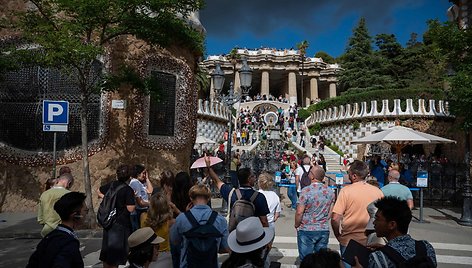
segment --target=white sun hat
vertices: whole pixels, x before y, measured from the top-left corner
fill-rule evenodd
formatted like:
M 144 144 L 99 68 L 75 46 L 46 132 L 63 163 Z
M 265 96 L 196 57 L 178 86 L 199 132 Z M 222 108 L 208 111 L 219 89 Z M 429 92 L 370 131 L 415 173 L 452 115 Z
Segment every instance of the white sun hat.
M 240 253 L 245 253 L 253 251 L 262 247 L 266 245 L 273 239 L 275 234 L 274 229 L 267 227 L 263 227 L 258 217 L 249 217 L 238 223 L 236 229 L 231 232 L 228 237 L 228 244 L 230 249 L 235 252 Z

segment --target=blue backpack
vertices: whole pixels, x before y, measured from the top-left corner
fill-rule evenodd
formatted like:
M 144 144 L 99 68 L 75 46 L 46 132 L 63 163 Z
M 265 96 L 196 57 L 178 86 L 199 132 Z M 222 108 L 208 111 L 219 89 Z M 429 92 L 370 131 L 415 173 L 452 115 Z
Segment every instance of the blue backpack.
M 212 211 L 211 215 L 205 224 L 200 225 L 190 211 L 186 211 L 185 215 L 191 224 L 193 228 L 183 234 L 188 241 L 187 256 L 187 267 L 192 268 L 197 268 L 201 267 L 210 268 L 218 268 L 218 262 L 217 255 L 218 253 L 218 241 L 217 239 L 223 236 L 217 228 L 213 225 L 219 213 Z

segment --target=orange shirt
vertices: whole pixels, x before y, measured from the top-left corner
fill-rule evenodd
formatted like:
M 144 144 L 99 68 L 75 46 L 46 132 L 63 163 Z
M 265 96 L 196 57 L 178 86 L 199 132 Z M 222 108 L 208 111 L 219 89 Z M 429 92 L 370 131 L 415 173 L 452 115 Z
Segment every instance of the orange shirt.
M 333 213 L 342 215 L 341 226 L 341 235 L 339 239 L 340 244 L 346 246 L 351 238 L 365 245 L 367 241 L 367 238 L 364 233 L 369 219 L 369 215 L 367 211 L 367 207 L 370 203 L 379 199 L 384 196 L 380 189 L 363 181 L 360 181 L 346 186 L 341 189 L 333 209 Z

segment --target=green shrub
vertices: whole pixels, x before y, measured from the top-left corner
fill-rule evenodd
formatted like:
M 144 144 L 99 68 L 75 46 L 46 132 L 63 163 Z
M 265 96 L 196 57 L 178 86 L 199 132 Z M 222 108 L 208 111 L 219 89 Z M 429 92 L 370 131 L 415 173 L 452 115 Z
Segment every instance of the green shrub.
M 354 121 L 352 124 L 353 131 L 354 130 L 358 130 L 360 127 L 360 123 L 358 121 Z
M 302 119 L 303 121 L 307 119 L 311 114 L 307 109 L 299 109 L 298 113 L 298 117 Z
M 316 122 L 315 124 L 310 127 L 309 128 L 310 135 L 314 135 L 319 133 L 321 131 L 321 127 L 322 128 L 320 123 Z

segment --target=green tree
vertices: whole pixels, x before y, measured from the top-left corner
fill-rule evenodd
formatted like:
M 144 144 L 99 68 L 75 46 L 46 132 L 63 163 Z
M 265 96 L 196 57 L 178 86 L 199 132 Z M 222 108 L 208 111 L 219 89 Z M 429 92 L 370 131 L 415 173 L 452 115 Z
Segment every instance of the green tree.
M 402 51 L 402 47 L 398 42 L 394 34 L 378 34 L 375 38 L 375 43 L 378 48 L 381 55 L 389 59 L 392 59 L 400 55 Z
M 470 115 L 470 107 L 472 107 L 472 46 L 472 31 L 459 29 L 456 24 L 448 23 L 441 23 L 437 20 L 428 21 L 429 29 L 425 37 L 432 43 L 433 49 L 446 57 L 448 63 L 450 76 L 447 80 L 450 82 L 450 86 L 447 93 L 448 93 L 450 104 L 450 109 L 453 114 L 463 119 L 462 128 L 467 131 L 472 130 L 472 118 Z M 443 74 L 446 75 L 445 71 Z
M 328 52 L 323 51 L 319 51 L 313 56 L 317 58 L 322 58 L 324 62 L 331 64 L 332 64 L 336 63 L 336 59 L 327 53 Z
M 385 88 L 391 81 L 389 76 L 382 74 L 382 59 L 374 54 L 372 46 L 372 39 L 367 28 L 365 18 L 361 18 L 357 27 L 353 29 L 353 34 L 350 39 L 345 53 L 341 58 L 343 71 L 340 72 L 339 80 L 341 88 L 344 91 L 348 90 L 352 92 L 373 89 Z
M 470 132 L 472 129 L 472 116 L 470 116 L 470 108 L 472 104 L 472 31 L 459 29 L 457 25 L 450 23 L 441 23 L 437 20 L 428 21 L 429 26 L 429 30 L 424 38 L 430 41 L 433 49 L 446 56 L 449 66 L 449 79 L 450 86 L 447 92 L 450 106 L 450 111 L 461 121 L 461 127 L 465 134 L 465 150 L 466 178 L 463 187 L 463 196 L 464 198 L 461 219 L 459 223 L 470 226 L 472 225 L 472 200 L 470 195 L 472 191 L 471 187 L 470 168 Z
M 118 37 L 130 35 L 146 41 L 151 44 L 166 46 L 173 44 L 184 44 L 197 53 L 201 53 L 203 46 L 203 37 L 189 26 L 182 18 L 186 18 L 191 12 L 199 9 L 202 5 L 203 0 L 125 0 L 31 0 L 35 8 L 17 13 L 12 20 L 12 26 L 16 31 L 21 33 L 27 41 L 40 47 L 41 53 L 35 53 L 35 60 L 41 64 L 60 68 L 69 74 L 80 90 L 81 100 L 81 109 L 80 113 L 82 137 L 82 148 L 85 192 L 87 196 L 86 204 L 89 209 L 87 218 L 91 226 L 95 226 L 95 216 L 92 203 L 92 195 L 88 156 L 87 117 L 89 99 L 92 93 L 97 92 L 99 84 L 94 74 L 100 64 L 98 59 L 104 54 L 108 46 Z

